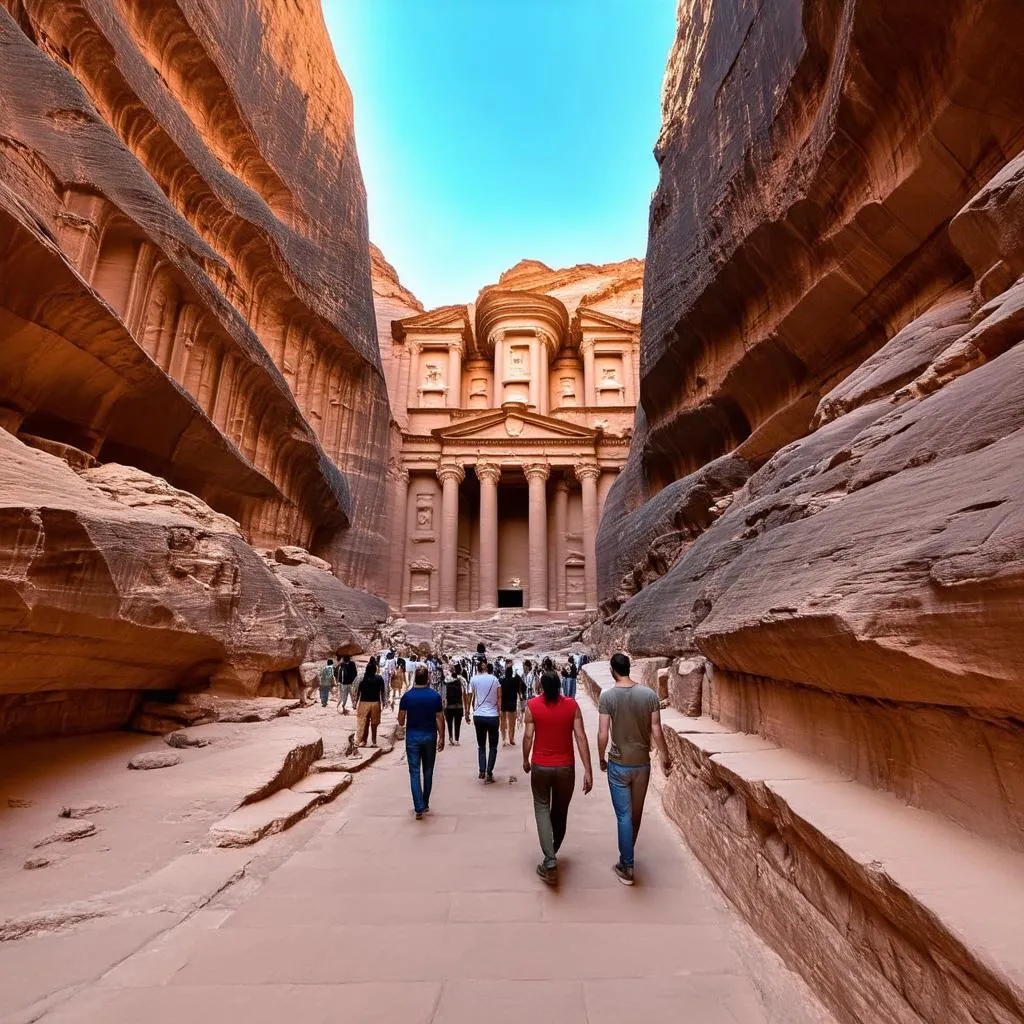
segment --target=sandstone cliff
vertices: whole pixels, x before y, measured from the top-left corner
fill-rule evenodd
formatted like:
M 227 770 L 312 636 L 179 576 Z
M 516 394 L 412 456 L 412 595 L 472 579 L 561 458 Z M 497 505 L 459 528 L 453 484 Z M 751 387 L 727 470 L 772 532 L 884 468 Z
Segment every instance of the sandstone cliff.
M 684 1 L 665 83 L 660 184 L 652 202 L 642 325 L 642 399 L 628 465 L 608 498 L 598 544 L 604 641 L 640 654 L 704 656 L 704 708 L 725 725 L 819 759 L 866 788 L 881 789 L 1003 848 L 1024 850 L 1018 765 L 1024 753 L 1024 647 L 1019 624 L 1024 607 L 1024 328 L 1020 313 L 1023 265 L 1024 23 L 1018 4 L 957 0 L 923 4 Z M 1016 959 L 1003 960 L 995 981 L 976 949 L 954 969 L 935 964 L 910 920 L 922 907 L 836 876 L 822 837 L 781 798 L 773 805 L 736 769 L 709 788 L 714 766 L 696 765 L 669 800 L 680 821 L 704 819 L 691 830 L 695 846 L 728 891 L 799 970 L 818 972 L 800 952 L 800 930 L 847 952 L 812 979 L 844 1021 L 1017 1019 L 1024 1003 Z M 743 874 L 756 862 L 778 885 L 778 904 Z M 809 904 L 784 925 L 785 902 Z M 920 969 L 916 991 L 896 963 Z M 849 989 L 878 993 L 858 1006 Z
M 264 672 L 297 665 L 323 641 L 295 615 L 276 576 L 245 546 L 299 545 L 326 559 L 346 585 L 383 591 L 383 512 L 389 413 L 374 321 L 365 195 L 354 145 L 352 99 L 335 61 L 318 3 L 235 0 L 220 3 L 2 0 L 0 15 L 0 427 L 82 471 L 115 463 L 157 476 L 240 524 L 228 547 L 248 568 L 231 573 L 245 603 L 270 593 L 270 626 L 256 656 L 215 629 L 203 640 L 202 620 L 221 621 L 216 587 L 189 596 L 195 639 L 167 644 L 148 677 L 142 643 L 117 654 L 119 627 L 90 632 L 94 663 L 140 656 L 135 669 L 107 677 L 68 660 L 47 686 L 83 686 L 106 677 L 111 688 L 162 687 L 203 675 L 200 666 L 217 662 L 215 674 L 251 690 Z M 103 605 L 115 623 L 132 601 L 132 579 L 117 576 L 115 603 Z M 6 693 L 36 687 L 28 663 L 3 677 Z M 49 632 L 45 615 L 18 620 L 19 643 Z M 31 606 L 28 576 L 5 577 Z M 380 602 L 339 599 L 378 618 Z M 57 559 L 61 541 L 47 532 L 47 557 Z M 65 561 L 72 576 L 76 554 L 73 528 Z M 315 601 L 333 616 L 326 588 Z M 4 537 L 4 550 L 19 551 L 22 542 Z

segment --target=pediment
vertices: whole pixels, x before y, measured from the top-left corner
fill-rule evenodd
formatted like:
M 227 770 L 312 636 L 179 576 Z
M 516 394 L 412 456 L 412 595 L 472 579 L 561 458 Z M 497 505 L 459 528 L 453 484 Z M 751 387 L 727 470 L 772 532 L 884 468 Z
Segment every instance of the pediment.
M 459 332 L 467 341 L 470 336 L 470 323 L 466 305 L 454 305 L 442 307 L 391 322 L 393 336 L 400 340 L 408 334 L 426 334 Z
M 598 328 L 611 329 L 629 334 L 635 334 L 638 329 L 638 325 L 603 312 L 587 307 L 579 307 L 576 315 L 578 324 L 582 328 Z
M 583 427 L 554 418 L 523 410 L 502 409 L 488 412 L 432 431 L 432 435 L 443 441 L 500 441 L 506 443 L 510 441 L 577 441 L 583 443 L 593 443 L 599 432 L 591 428 Z

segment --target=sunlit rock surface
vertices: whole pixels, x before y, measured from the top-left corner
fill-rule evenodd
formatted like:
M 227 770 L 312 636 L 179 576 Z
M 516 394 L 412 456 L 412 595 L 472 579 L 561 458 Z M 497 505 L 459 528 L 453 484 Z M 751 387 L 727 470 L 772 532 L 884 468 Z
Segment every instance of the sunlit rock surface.
M 108 603 L 80 610 L 93 620 L 89 656 L 81 664 L 68 652 L 27 678 L 5 673 L 3 691 L 93 688 L 103 678 L 93 723 L 121 721 L 131 688 L 163 688 L 199 674 L 198 664 L 216 665 L 212 676 L 253 691 L 265 671 L 288 670 L 332 648 L 334 625 L 351 639 L 330 601 L 355 589 L 383 592 L 386 579 L 384 508 L 389 415 L 375 328 L 364 190 L 354 145 L 352 99 L 334 57 L 318 4 L 282 5 L 264 0 L 207 3 L 5 0 L 0 10 L 0 428 L 32 447 L 55 455 L 89 479 L 87 506 L 59 505 L 60 491 L 82 485 L 52 460 L 41 461 L 37 495 L 3 496 L 5 515 L 34 517 L 33 504 L 59 506 L 67 534 L 47 527 L 37 542 L 63 569 L 48 573 L 47 600 L 72 607 L 84 592 L 60 573 L 74 574 L 76 557 L 103 562 L 104 543 L 72 539 L 86 515 L 93 538 L 104 515 L 98 495 L 106 487 L 110 515 L 147 521 L 147 510 L 185 515 L 219 551 L 200 572 L 180 622 L 176 591 L 162 620 L 137 612 L 163 584 L 115 572 Z M 326 562 L 336 575 L 312 568 L 271 570 L 246 543 L 262 549 L 297 545 Z M 0 577 L 13 605 L 42 607 L 33 582 L 15 567 Z M 19 626 L 24 642 L 62 632 L 39 615 Z M 2 540 L 4 551 L 33 569 L 21 535 Z M 133 633 L 127 621 L 180 634 L 180 643 Z M 384 610 L 377 599 L 345 598 L 375 620 Z M 322 605 L 323 630 L 292 606 L 291 590 L 308 612 Z M 147 560 L 147 541 L 116 556 Z M 229 579 L 206 580 L 226 558 Z M 106 675 L 96 665 L 122 665 Z
M 984 848 L 1024 851 L 1024 792 L 1018 778 L 1024 747 L 1024 650 L 1019 623 L 1024 611 L 1024 284 L 1024 173 L 1019 152 L 1024 141 L 1024 20 L 1017 5 L 999 2 L 727 4 L 690 0 L 680 5 L 679 33 L 669 61 L 644 290 L 641 403 L 629 460 L 607 501 L 599 537 L 600 644 L 644 655 L 708 659 L 706 669 L 669 693 L 739 735 L 697 757 L 695 739 L 680 739 L 684 770 L 672 784 L 666 804 L 720 883 L 844 1021 L 1018 1019 L 1024 1007 L 1024 969 L 1008 943 L 1010 906 L 998 911 L 1007 874 L 950 857 L 927 881 L 911 872 L 923 852 L 903 858 L 900 896 L 842 866 L 829 843 L 854 844 L 870 863 L 875 837 L 930 835 L 926 819 L 965 830 Z M 755 764 L 754 753 L 777 746 L 828 767 L 795 769 Z M 766 794 L 763 780 L 800 778 L 809 798 Z M 984 929 L 960 928 L 969 907 L 991 901 Z M 927 886 L 941 894 L 961 885 L 963 899 L 925 910 Z M 968 946 L 949 965 L 933 955 L 953 935 Z M 838 775 L 855 788 L 815 789 Z M 839 841 L 825 810 L 849 827 Z M 907 802 L 925 813 L 921 819 L 900 818 Z M 860 793 L 899 798 L 878 807 Z M 877 871 L 891 870 L 880 845 Z

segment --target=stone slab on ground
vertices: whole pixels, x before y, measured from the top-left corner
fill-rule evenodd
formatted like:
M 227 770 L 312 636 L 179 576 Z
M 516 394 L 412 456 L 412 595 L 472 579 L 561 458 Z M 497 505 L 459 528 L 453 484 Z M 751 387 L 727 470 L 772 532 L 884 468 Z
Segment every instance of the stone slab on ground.
M 301 701 L 295 698 L 258 697 L 250 698 L 242 698 L 210 693 L 201 693 L 188 696 L 188 703 L 215 717 L 216 721 L 226 723 L 246 723 L 265 722 L 278 717 L 286 716 L 291 711 L 301 706 Z
M 310 771 L 318 773 L 333 772 L 357 773 L 374 762 L 385 752 L 383 748 L 379 746 L 375 748 L 360 749 L 358 755 L 350 757 L 336 756 L 323 758 L 313 763 Z M 391 741 L 393 747 L 393 737 Z
M 801 971 L 843 1021 L 947 1024 L 985 1020 L 1024 1020 L 1024 947 L 1020 940 L 1020 921 L 1024 919 L 1024 854 L 972 834 L 942 816 L 909 806 L 895 796 L 857 783 L 823 762 L 746 733 L 684 733 L 666 721 L 666 735 L 678 767 L 662 792 L 666 809 L 730 899 L 793 967 Z
M 351 784 L 351 776 L 342 776 L 331 783 L 313 783 L 299 779 L 294 788 L 280 789 L 261 800 L 244 805 L 210 828 L 209 840 L 217 847 L 241 847 L 250 845 L 265 837 L 285 830 L 306 816 L 319 805 L 332 799 Z
M 86 837 L 96 834 L 97 828 L 93 822 L 83 819 L 77 820 L 62 820 L 59 824 L 55 824 L 52 830 L 35 842 L 34 847 L 39 848 L 53 844 L 73 842 Z
M 353 778 L 351 774 L 323 773 L 308 776 L 296 783 L 291 788 L 293 792 L 305 794 L 320 794 L 326 803 L 333 800 L 352 784 Z
M 128 762 L 128 769 L 142 771 L 161 769 L 179 765 L 182 761 L 181 756 L 170 752 L 152 752 L 138 755 Z
M 209 769 L 225 773 L 230 777 L 237 778 L 239 792 L 238 807 L 262 800 L 279 790 L 284 789 L 305 776 L 313 762 L 322 757 L 323 745 L 321 734 L 314 729 L 294 726 L 279 733 L 261 736 L 259 746 L 248 745 L 228 750 L 221 754 L 214 754 L 207 763 Z
M 599 700 L 601 693 L 614 685 L 614 679 L 612 675 L 609 661 L 590 661 L 579 670 L 579 679 L 586 691 L 596 704 Z

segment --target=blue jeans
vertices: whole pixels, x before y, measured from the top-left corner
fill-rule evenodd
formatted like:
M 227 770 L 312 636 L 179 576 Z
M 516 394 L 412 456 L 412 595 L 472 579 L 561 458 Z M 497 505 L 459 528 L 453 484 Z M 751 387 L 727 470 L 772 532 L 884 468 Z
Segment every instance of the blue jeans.
M 571 676 L 563 679 L 562 689 L 564 697 L 571 698 L 575 698 L 577 689 L 577 678 Z
M 322 706 L 326 707 L 330 696 L 331 687 L 329 686 L 319 685 L 319 692 Z
M 634 849 L 641 822 L 645 798 L 650 779 L 650 766 L 627 766 L 609 761 L 607 771 L 611 799 L 616 816 L 619 854 L 619 863 L 626 867 L 634 867 Z
M 414 809 L 418 814 L 428 808 L 432 787 L 432 779 L 437 749 L 437 732 L 424 733 L 406 733 L 406 751 Z

